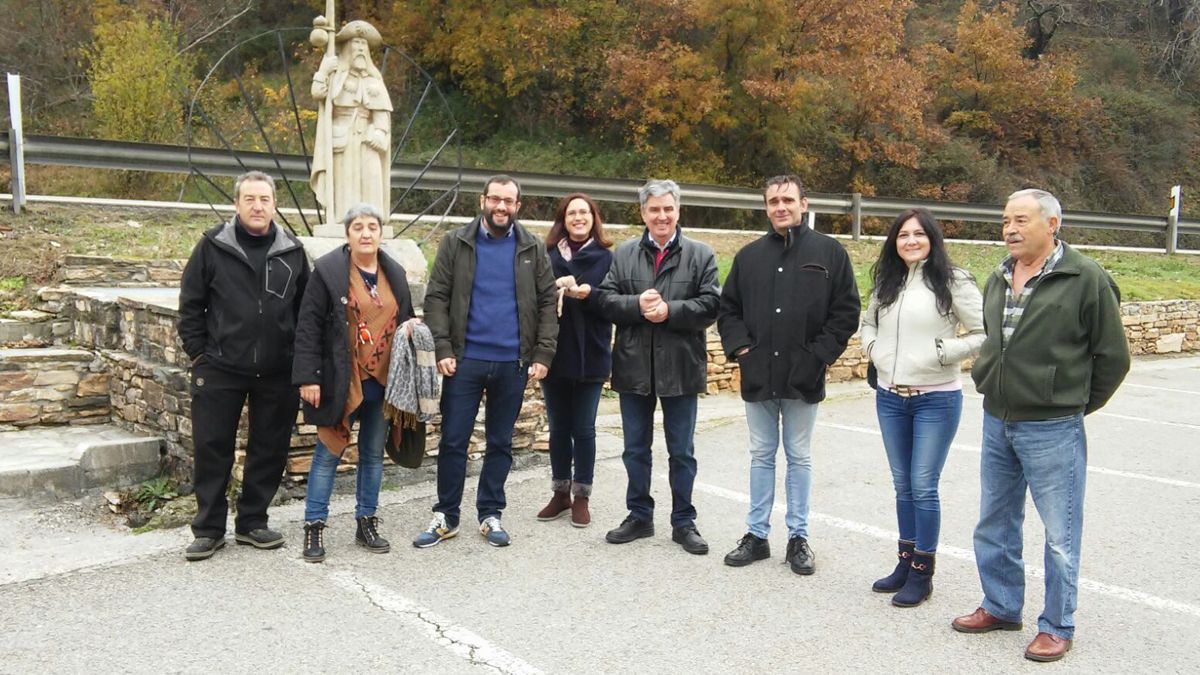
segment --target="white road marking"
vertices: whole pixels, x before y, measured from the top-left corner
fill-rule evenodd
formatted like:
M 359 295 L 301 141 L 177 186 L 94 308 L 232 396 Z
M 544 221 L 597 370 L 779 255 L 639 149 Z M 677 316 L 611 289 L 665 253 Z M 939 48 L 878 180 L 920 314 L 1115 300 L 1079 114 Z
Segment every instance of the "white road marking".
M 1200 618 L 1200 606 L 1163 598 L 1135 590 L 1080 577 L 1078 581 L 1079 588 L 1142 605 L 1158 610 L 1164 610 Z M 887 541 L 893 541 L 897 538 L 894 530 L 886 530 L 870 525 L 825 514 L 809 511 L 809 521 Z M 749 495 L 733 490 L 697 481 L 693 490 L 746 505 L 750 503 Z M 938 554 L 974 563 L 974 556 L 972 551 L 958 547 L 939 545 Z M 1044 577 L 1044 569 L 1026 562 L 1026 575 L 1036 578 Z M 782 517 L 786 512 L 786 503 L 776 501 L 772 511 Z M 668 479 L 664 474 L 661 479 Z
M 1200 430 L 1200 424 L 1194 424 L 1154 419 L 1145 417 L 1125 415 L 1102 410 L 1090 414 L 1094 416 L 1106 417 L 1131 421 Z M 964 398 L 980 400 L 984 397 L 978 394 L 970 394 L 964 391 Z
M 1162 477 L 1089 465 L 1086 470 L 1091 473 L 1146 481 L 1183 488 L 1200 489 L 1200 483 Z M 883 436 L 877 428 L 863 427 L 827 422 L 817 422 L 816 426 L 878 436 Z M 978 454 L 982 451 L 980 447 L 956 443 L 951 446 L 955 450 L 967 451 Z
M 543 672 L 516 656 L 490 643 L 484 638 L 449 619 L 440 616 L 393 590 L 357 576 L 349 571 L 337 571 L 327 575 L 335 584 L 352 592 L 365 595 L 373 605 L 398 617 L 406 623 L 424 633 L 437 644 L 472 664 L 486 666 L 506 675 L 542 675 Z
M 1126 382 L 1121 385 L 1122 388 L 1129 387 L 1175 393 L 1179 393 L 1200 396 L 1200 391 L 1196 391 L 1181 389 L 1131 383 L 1130 382 Z

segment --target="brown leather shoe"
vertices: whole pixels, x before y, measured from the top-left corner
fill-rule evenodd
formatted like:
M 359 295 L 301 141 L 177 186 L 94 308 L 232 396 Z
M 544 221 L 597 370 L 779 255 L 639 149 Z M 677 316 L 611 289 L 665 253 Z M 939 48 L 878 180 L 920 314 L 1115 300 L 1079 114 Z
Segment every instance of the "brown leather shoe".
M 952 627 L 957 631 L 965 633 L 983 633 L 998 630 L 1017 631 L 1022 629 L 1022 623 L 1003 620 L 992 615 L 981 607 L 971 614 L 958 617 L 952 621 Z
M 571 523 L 574 527 L 581 528 L 588 527 L 591 521 L 589 509 L 589 497 L 583 496 L 576 496 L 571 505 Z
M 1027 659 L 1040 662 L 1051 662 L 1059 660 L 1071 649 L 1072 641 L 1044 632 L 1039 632 L 1027 648 L 1024 655 Z
M 538 521 L 551 521 L 557 519 L 571 511 L 571 499 L 569 491 L 565 490 L 556 490 L 548 504 L 536 515 Z

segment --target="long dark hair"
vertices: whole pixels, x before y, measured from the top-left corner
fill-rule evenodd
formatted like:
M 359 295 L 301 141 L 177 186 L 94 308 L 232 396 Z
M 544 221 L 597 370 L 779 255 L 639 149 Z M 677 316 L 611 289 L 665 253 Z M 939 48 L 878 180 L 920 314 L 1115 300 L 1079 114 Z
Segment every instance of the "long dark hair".
M 584 193 L 576 192 L 567 195 L 561 199 L 557 207 L 552 225 L 546 237 L 547 250 L 555 248 L 560 241 L 568 236 L 565 224 L 566 212 L 570 202 L 576 199 L 581 199 L 586 202 L 593 218 L 593 223 L 590 235 L 598 245 L 608 248 L 613 244 L 607 237 L 605 233 L 600 212 L 594 200 Z
M 896 243 L 900 229 L 909 220 L 915 218 L 924 231 L 931 247 L 923 268 L 924 282 L 935 294 L 938 310 L 942 315 L 950 314 L 952 303 L 950 285 L 954 272 L 954 267 L 947 253 L 942 232 L 936 220 L 930 211 L 924 208 L 911 208 L 898 215 L 889 229 L 878 259 L 871 268 L 874 284 L 873 293 L 877 296 L 879 307 L 886 307 L 896 301 L 908 275 L 908 267 L 897 251 Z

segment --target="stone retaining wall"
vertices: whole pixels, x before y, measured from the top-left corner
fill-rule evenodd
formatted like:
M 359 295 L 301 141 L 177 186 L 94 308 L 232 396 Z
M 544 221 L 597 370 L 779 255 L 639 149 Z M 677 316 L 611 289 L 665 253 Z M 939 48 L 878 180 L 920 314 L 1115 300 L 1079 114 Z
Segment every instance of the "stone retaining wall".
M 1200 300 L 1171 300 L 1147 302 L 1127 303 L 1122 304 L 1122 320 L 1133 355 L 1147 355 L 1200 351 Z M 714 326 L 708 330 L 708 390 L 710 394 L 725 391 L 740 392 L 740 372 L 736 362 L 728 361 L 721 346 L 719 337 Z M 851 339 L 845 352 L 827 371 L 827 382 L 839 382 L 865 378 L 868 362 L 861 354 L 861 343 L 857 332 Z M 968 361 L 963 370 L 970 370 Z
M 178 286 L 187 260 L 135 260 L 115 259 L 104 256 L 66 255 L 55 276 L 58 285 L 71 286 L 134 287 L 149 286 Z
M 1132 353 L 1136 355 L 1199 351 L 1200 345 L 1200 300 L 1170 300 L 1152 302 L 1126 303 L 1122 305 L 1122 319 L 1130 345 Z
M 0 349 L 0 432 L 35 425 L 65 425 L 97 424 L 107 422 L 110 413 L 109 376 L 102 360 L 87 350 L 38 348 L 34 349 Z
M 111 395 L 113 420 L 129 429 L 161 436 L 166 439 L 169 454 L 189 466 L 193 449 L 190 404 L 189 361 L 175 332 L 178 313 L 175 309 L 121 297 L 114 302 L 74 294 L 62 299 L 63 309 L 75 319 L 75 341 L 99 351 L 107 371 L 112 376 Z M 544 450 L 548 447 L 548 430 L 540 388 L 532 385 L 526 390 L 526 400 L 514 430 L 513 451 Z M 298 414 L 297 431 L 292 437 L 288 463 L 288 474 L 298 478 L 307 474 L 316 440 L 316 427 L 305 424 Z M 481 417 L 472 436 L 469 453 L 473 459 L 480 456 L 486 443 Z M 238 435 L 238 461 L 234 472 L 240 475 L 246 437 L 246 417 L 243 413 Z M 427 454 L 436 455 L 440 418 L 428 427 Z M 347 468 L 357 459 L 353 446 L 342 466 Z

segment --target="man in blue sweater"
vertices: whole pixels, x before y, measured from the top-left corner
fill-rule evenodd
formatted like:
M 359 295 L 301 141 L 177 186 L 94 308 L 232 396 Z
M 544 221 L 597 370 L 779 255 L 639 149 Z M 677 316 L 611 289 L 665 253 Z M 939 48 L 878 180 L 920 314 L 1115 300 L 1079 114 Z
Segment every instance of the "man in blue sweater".
M 467 462 L 467 451 L 482 398 L 486 392 L 485 424 L 486 446 L 476 500 L 481 533 L 492 546 L 507 546 L 510 540 L 499 519 L 506 504 L 504 487 L 512 462 L 512 436 L 528 379 L 539 380 L 545 376 L 555 353 L 558 326 L 555 282 L 545 246 L 515 220 L 520 206 L 520 186 L 514 178 L 497 174 L 486 181 L 480 201 L 481 214 L 474 222 L 446 234 L 439 245 L 424 302 L 424 319 L 434 336 L 438 371 L 444 377 L 441 402 L 442 427 L 437 464 L 438 499 L 430 525 L 414 539 L 414 546 L 425 549 L 457 535 Z

